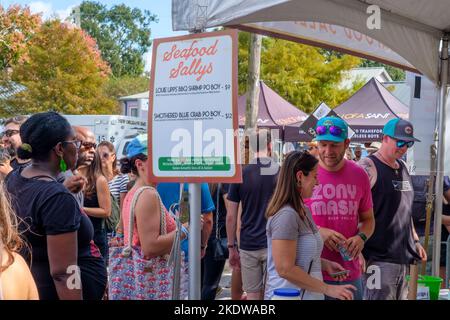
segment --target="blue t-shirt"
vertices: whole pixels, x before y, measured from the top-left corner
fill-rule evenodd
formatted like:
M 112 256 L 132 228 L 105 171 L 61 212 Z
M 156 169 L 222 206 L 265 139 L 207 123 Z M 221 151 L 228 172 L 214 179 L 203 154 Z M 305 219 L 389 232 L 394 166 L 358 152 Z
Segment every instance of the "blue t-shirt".
M 180 198 L 180 183 L 159 183 L 157 186 L 157 190 L 165 207 L 169 211 L 170 207 L 175 203 L 178 203 Z M 201 183 L 201 213 L 203 214 L 215 211 L 215 207 L 210 193 L 208 183 Z M 181 240 L 181 250 L 184 251 L 186 262 L 188 258 L 188 239 Z M 185 183 L 183 187 L 183 191 L 188 191 L 188 183 Z
M 157 190 L 161 198 L 163 203 L 167 210 L 169 210 L 172 204 L 179 202 L 180 194 L 180 183 L 159 183 L 157 186 Z M 207 183 L 201 183 L 201 212 L 202 214 L 216 211 L 215 210 L 214 203 L 210 194 L 209 188 Z M 185 183 L 183 189 L 184 191 L 188 191 L 188 183 Z

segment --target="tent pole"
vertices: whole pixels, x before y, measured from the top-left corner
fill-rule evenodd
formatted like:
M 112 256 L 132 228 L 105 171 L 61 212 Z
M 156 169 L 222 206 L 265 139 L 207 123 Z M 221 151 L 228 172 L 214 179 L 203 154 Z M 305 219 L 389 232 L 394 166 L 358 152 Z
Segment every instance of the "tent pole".
M 245 129 L 257 129 L 257 121 L 259 109 L 260 78 L 260 69 L 261 51 L 262 39 L 261 35 L 252 33 L 250 37 L 249 57 L 248 66 L 247 93 L 248 92 L 246 108 L 246 114 Z
M 260 81 L 260 66 L 261 54 L 262 36 L 258 34 L 252 33 L 250 35 L 249 57 L 248 66 L 247 93 L 245 123 L 245 129 L 244 136 L 250 138 L 251 132 L 257 129 L 257 124 L 259 109 Z M 255 157 L 250 147 L 248 150 L 249 154 L 248 157 L 249 161 Z
M 442 39 L 442 48 L 440 60 L 440 86 L 439 109 L 439 129 L 437 155 L 437 171 L 435 185 L 436 194 L 435 201 L 434 239 L 433 246 L 432 274 L 435 276 L 439 276 L 440 261 L 440 250 L 441 234 L 442 218 L 443 196 L 444 157 L 445 143 L 445 109 L 447 98 L 448 66 L 448 56 L 449 42 L 448 36 L 446 33 Z

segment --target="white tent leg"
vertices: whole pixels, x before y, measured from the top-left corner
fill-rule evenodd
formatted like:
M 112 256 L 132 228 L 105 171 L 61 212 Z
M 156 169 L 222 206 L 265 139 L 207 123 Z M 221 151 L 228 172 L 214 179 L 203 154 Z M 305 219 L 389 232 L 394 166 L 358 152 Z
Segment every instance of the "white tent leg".
M 435 206 L 434 233 L 432 274 L 435 276 L 439 276 L 440 261 L 440 252 L 441 232 L 442 218 L 443 196 L 444 159 L 445 141 L 445 109 L 447 98 L 448 66 L 448 56 L 449 42 L 448 35 L 445 35 L 442 40 L 442 44 L 440 72 L 441 78 L 439 105 L 439 131 L 437 151 L 437 171 L 435 185 L 436 194 L 435 201 Z

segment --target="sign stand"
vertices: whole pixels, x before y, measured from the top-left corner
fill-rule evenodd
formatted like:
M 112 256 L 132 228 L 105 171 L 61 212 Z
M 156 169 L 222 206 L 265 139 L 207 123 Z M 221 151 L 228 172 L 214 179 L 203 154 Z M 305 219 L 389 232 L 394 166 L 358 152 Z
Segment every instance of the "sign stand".
M 237 77 L 238 37 L 236 29 L 215 32 L 192 34 L 191 35 L 154 40 L 153 47 L 151 79 L 150 84 L 148 145 L 149 155 L 149 180 L 158 183 L 164 182 L 189 183 L 189 267 L 189 287 L 188 296 L 190 300 L 199 300 L 201 296 L 201 183 L 241 183 L 242 174 L 238 159 L 239 151 L 237 137 L 234 133 L 238 130 Z
M 199 213 L 201 212 L 201 184 L 197 183 L 193 184 L 189 184 L 190 219 L 189 246 L 189 300 L 201 300 L 201 260 L 200 251 L 195 248 L 200 248 L 201 244 L 201 222 Z

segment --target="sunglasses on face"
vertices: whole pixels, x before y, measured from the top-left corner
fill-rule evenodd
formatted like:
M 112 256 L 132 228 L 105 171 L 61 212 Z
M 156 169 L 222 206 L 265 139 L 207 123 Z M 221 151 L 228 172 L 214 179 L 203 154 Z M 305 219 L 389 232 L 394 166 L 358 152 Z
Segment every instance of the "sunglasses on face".
M 97 147 L 97 144 L 93 142 L 81 142 L 81 144 L 84 148 L 89 149 L 93 148 L 94 149 L 98 148 Z
M 9 137 L 10 137 L 16 134 L 19 134 L 20 131 L 18 130 L 10 129 L 3 132 L 3 134 L 4 136 Z
M 397 148 L 403 148 L 406 144 L 407 148 L 411 148 L 414 144 L 414 141 L 409 141 L 397 140 L 396 143 Z
M 343 131 L 340 127 L 332 125 L 333 126 L 325 126 L 321 125 L 323 126 L 318 126 L 315 131 L 317 135 L 322 136 L 320 135 L 324 135 L 328 132 L 332 135 L 337 137 L 341 137 Z
M 81 141 L 77 140 L 71 140 L 69 141 L 64 141 L 61 143 L 66 144 L 71 144 L 75 145 L 76 149 L 79 149 L 81 146 Z

